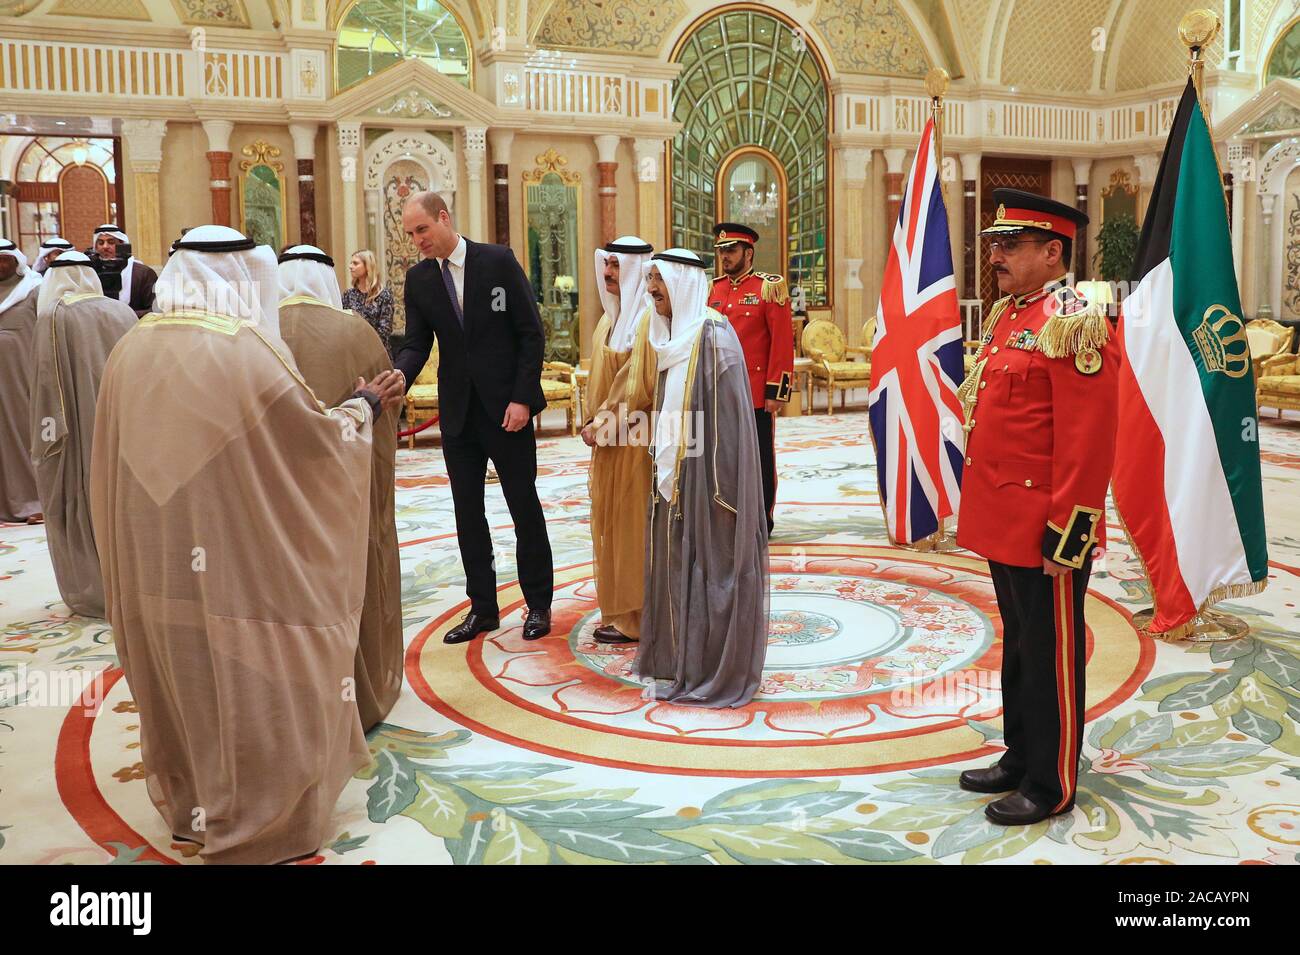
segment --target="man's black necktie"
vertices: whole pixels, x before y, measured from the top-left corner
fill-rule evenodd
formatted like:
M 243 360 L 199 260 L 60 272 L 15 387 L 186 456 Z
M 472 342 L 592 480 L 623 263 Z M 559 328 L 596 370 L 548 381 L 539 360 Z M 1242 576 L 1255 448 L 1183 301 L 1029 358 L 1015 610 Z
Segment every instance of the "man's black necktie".
M 449 259 L 443 259 L 441 269 L 443 280 L 454 311 L 462 328 L 464 327 L 464 318 L 462 308 L 458 298 L 454 279 L 451 272 L 451 267 Z

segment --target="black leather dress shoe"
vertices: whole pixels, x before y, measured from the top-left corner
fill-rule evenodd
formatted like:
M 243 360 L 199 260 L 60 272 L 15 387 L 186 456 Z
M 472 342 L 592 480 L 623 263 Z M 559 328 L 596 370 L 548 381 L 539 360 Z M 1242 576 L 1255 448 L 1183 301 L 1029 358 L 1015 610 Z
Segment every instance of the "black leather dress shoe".
M 535 640 L 545 636 L 551 632 L 551 614 L 549 609 L 545 610 L 528 611 L 523 630 L 523 639 L 528 640 Z
M 985 816 L 994 823 L 1001 825 L 1030 825 L 1057 814 L 1050 808 L 1036 803 L 1018 791 L 991 802 L 985 808 Z M 1067 812 L 1073 809 L 1072 805 L 1068 805 L 1058 812 Z
M 1022 776 L 1012 774 L 996 764 L 990 767 L 963 771 L 959 778 L 959 785 L 964 790 L 981 793 L 994 793 L 1009 792 L 1018 788 Z
M 498 629 L 500 625 L 498 617 L 479 614 L 471 612 L 461 623 L 447 632 L 443 639 L 445 644 L 456 644 L 469 641 L 475 638 L 478 634 Z
M 593 635 L 596 642 L 603 645 L 624 645 L 638 642 L 633 638 L 631 638 L 612 626 L 603 626 L 596 629 Z

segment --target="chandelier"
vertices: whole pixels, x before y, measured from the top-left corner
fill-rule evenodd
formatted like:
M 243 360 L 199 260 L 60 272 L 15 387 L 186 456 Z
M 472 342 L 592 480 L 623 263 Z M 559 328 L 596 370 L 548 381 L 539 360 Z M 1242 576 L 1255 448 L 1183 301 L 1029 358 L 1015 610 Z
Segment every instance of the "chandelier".
M 761 224 L 769 224 L 775 220 L 779 201 L 779 191 L 776 183 L 771 183 L 765 193 L 759 192 L 752 182 L 747 189 L 736 190 L 732 187 L 732 216 L 740 221 L 756 221 Z

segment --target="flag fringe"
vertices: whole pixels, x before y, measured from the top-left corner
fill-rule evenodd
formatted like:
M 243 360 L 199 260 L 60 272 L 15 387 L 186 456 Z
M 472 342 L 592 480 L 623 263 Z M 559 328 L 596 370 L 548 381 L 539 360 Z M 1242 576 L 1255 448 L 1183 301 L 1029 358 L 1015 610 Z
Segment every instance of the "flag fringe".
M 1266 579 L 1244 583 L 1222 585 L 1214 589 L 1201 605 L 1193 618 L 1178 626 L 1162 632 L 1147 630 L 1142 632 L 1154 638 L 1168 642 L 1185 640 L 1195 632 L 1200 616 L 1214 605 L 1223 600 L 1249 597 L 1263 592 L 1268 584 Z
M 1091 302 L 1083 312 L 1071 315 L 1053 315 L 1044 325 L 1037 337 L 1037 348 L 1049 358 L 1069 357 L 1087 350 L 1098 350 L 1110 340 L 1110 326 L 1105 305 Z

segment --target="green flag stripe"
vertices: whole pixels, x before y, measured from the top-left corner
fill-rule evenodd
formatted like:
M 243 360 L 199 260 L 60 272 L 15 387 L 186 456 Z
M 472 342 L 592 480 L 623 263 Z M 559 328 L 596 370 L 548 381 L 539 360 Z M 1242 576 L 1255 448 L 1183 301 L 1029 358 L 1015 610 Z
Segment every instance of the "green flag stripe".
M 1221 465 L 1230 491 L 1238 531 L 1253 581 L 1267 577 L 1267 560 L 1257 422 L 1253 375 L 1233 378 L 1221 371 L 1211 371 L 1193 333 L 1204 328 L 1207 312 L 1212 326 L 1229 313 L 1233 317 L 1222 331 L 1226 338 L 1240 329 L 1241 306 L 1235 275 L 1222 181 L 1209 132 L 1198 103 L 1192 110 L 1183 147 L 1177 185 L 1169 256 L 1175 276 L 1173 298 L 1174 316 L 1198 370 L 1202 392 L 1212 422 Z M 1244 350 L 1248 370 L 1249 357 L 1244 335 L 1230 346 L 1234 351 Z M 1207 520 L 1221 520 L 1227 515 L 1204 515 Z

